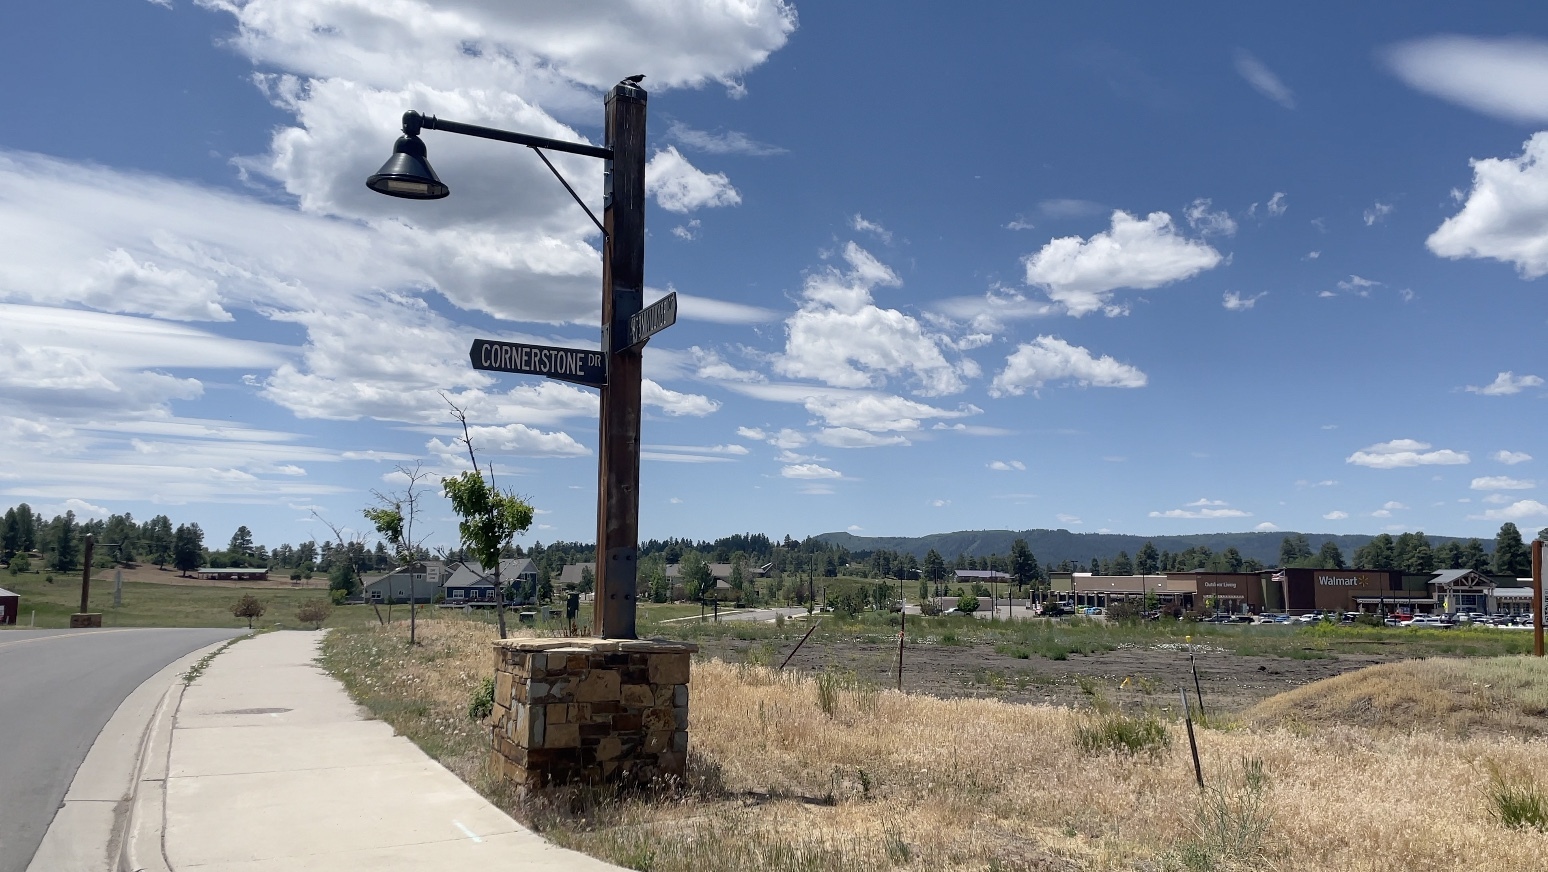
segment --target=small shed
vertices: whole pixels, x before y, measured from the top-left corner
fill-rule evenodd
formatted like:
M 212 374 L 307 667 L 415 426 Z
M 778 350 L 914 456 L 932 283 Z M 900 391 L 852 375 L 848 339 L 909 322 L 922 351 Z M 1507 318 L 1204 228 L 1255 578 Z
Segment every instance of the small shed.
M 0 624 L 6 624 L 15 625 L 19 611 L 20 595 L 0 587 Z

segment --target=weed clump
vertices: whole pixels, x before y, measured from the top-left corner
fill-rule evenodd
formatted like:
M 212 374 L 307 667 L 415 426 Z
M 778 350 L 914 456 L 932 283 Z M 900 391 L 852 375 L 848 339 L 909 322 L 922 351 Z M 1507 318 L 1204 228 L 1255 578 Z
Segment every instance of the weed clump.
M 469 719 L 476 721 L 481 721 L 489 717 L 493 710 L 495 683 L 493 677 L 484 677 L 474 689 L 471 695 L 467 711 Z
M 1144 754 L 1152 759 L 1160 758 L 1169 750 L 1171 739 L 1165 725 L 1153 714 L 1148 712 L 1138 715 L 1129 715 L 1110 703 L 1090 679 L 1081 676 L 1081 690 L 1092 698 L 1094 708 L 1077 720 L 1074 727 L 1074 738 L 1077 749 L 1088 755 L 1118 754 L 1134 757 Z
M 1498 762 L 1488 763 L 1489 783 L 1485 790 L 1489 805 L 1488 810 L 1490 817 L 1509 829 L 1517 830 L 1534 829 L 1540 832 L 1548 832 L 1548 796 L 1530 775 L 1513 775 L 1504 771 Z
M 1216 786 L 1208 787 L 1201 793 L 1194 820 L 1194 838 L 1180 847 L 1179 858 L 1186 868 L 1200 872 L 1209 872 L 1221 867 L 1221 862 L 1250 863 L 1262 859 L 1265 852 L 1265 838 L 1272 820 L 1265 796 L 1269 783 L 1262 758 L 1241 759 L 1241 775 L 1239 779 L 1223 779 Z

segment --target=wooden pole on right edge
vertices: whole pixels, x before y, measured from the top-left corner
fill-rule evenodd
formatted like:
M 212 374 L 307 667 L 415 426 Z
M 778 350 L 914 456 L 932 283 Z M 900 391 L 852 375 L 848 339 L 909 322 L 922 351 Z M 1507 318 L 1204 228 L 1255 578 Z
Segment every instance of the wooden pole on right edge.
M 1534 644 L 1534 657 L 1544 657 L 1544 625 L 1543 550 L 1544 542 L 1540 539 L 1534 539 L 1532 543 L 1532 573 Z

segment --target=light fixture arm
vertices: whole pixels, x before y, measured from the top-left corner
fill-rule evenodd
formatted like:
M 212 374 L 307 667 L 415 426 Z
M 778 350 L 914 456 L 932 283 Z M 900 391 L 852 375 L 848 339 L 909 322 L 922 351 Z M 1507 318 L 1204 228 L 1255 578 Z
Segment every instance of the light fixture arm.
M 420 129 L 438 130 L 505 142 L 608 160 L 613 160 L 613 149 L 582 143 L 576 143 L 440 119 L 410 110 L 403 115 L 403 130 L 406 135 L 417 136 Z
M 444 120 L 409 110 L 402 117 L 402 130 L 406 136 L 417 137 L 421 129 L 438 130 L 527 146 L 536 153 L 606 238 L 607 233 L 604 227 L 542 151 L 547 149 L 602 159 L 611 162 L 614 154 L 612 149 L 581 143 L 574 143 L 515 132 Z

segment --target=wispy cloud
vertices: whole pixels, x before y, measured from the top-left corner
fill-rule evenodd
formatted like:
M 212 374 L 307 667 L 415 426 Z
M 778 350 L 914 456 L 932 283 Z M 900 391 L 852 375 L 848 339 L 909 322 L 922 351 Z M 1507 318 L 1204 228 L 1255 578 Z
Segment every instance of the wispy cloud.
M 1237 49 L 1234 56 L 1234 62 L 1236 70 L 1248 84 L 1262 95 L 1288 109 L 1295 109 L 1296 103 L 1293 92 L 1278 76 L 1253 54 L 1244 49 Z
M 1267 295 L 1266 291 L 1248 297 L 1244 297 L 1236 291 L 1226 291 L 1223 296 L 1222 304 L 1225 309 L 1232 311 L 1245 311 L 1253 308 L 1258 300 Z
M 712 154 L 735 154 L 755 156 L 769 156 L 787 153 L 787 149 L 757 141 L 738 131 L 719 131 L 713 132 L 698 130 L 678 122 L 674 122 L 668 127 L 667 136 L 688 148 Z

